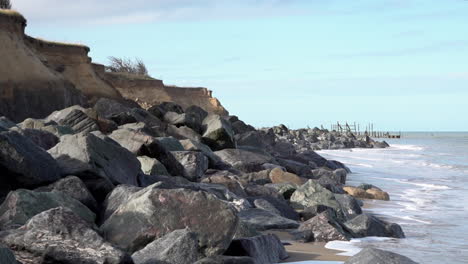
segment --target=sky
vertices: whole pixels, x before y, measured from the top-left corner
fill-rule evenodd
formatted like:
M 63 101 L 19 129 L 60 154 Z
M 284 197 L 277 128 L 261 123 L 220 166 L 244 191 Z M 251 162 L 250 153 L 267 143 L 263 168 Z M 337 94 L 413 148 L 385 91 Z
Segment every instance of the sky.
M 365 124 L 374 123 L 374 129 L 388 131 L 468 131 L 468 0 L 203 0 L 193 1 L 185 0 L 12 0 L 13 7 L 28 18 L 27 34 L 51 40 L 85 44 L 91 48 L 90 54 L 94 62 L 106 64 L 109 56 L 143 59 L 153 77 L 162 79 L 168 85 L 208 87 L 230 112 L 256 127 L 272 126 L 282 123 L 293 128 L 321 126 L 327 127 L 336 121 Z

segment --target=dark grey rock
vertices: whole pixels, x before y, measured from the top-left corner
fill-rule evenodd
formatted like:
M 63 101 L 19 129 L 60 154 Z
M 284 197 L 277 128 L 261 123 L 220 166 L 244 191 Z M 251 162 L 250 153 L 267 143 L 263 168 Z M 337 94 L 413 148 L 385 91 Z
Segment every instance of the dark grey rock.
M 171 102 L 164 102 L 160 104 L 153 106 L 152 107 L 148 109 L 148 112 L 161 119 L 162 119 L 167 112 L 174 112 L 180 114 L 184 113 L 184 112 L 183 108 L 179 105 L 175 103 Z
M 213 151 L 206 145 L 195 140 L 187 139 L 183 140 L 180 140 L 180 142 L 183 147 L 186 151 L 195 151 L 202 152 L 209 160 L 209 166 L 210 168 L 219 169 L 224 169 L 229 166 L 228 165 L 223 163 L 219 157 L 215 155 Z
M 234 137 L 234 133 L 232 129 L 231 124 L 220 116 L 215 114 L 210 114 L 204 119 L 202 124 L 203 130 L 203 142 L 209 146 L 213 150 L 219 150 L 229 148 L 235 148 L 236 146 Z
M 29 139 L 38 146 L 45 150 L 47 150 L 53 147 L 59 142 L 59 138 L 57 136 L 50 132 L 45 130 L 33 129 L 18 129 L 16 131 L 25 137 Z
M 94 120 L 87 115 L 83 112 L 80 110 L 77 109 L 73 110 L 62 119 L 61 118 L 58 122 L 59 125 L 66 126 L 70 127 L 75 133 L 82 133 L 80 132 L 88 133 L 90 132 L 99 130 L 99 128 L 95 120 Z
M 196 181 L 202 177 L 204 173 L 208 168 L 209 163 L 208 159 L 204 154 L 200 152 L 190 151 L 174 151 L 170 153 L 175 157 L 175 158 L 179 164 L 183 167 L 182 173 L 179 175 L 186 178 L 191 181 Z
M 94 195 L 93 187 L 88 184 L 87 180 L 91 174 L 96 178 L 107 178 L 113 185 L 124 184 L 138 185 L 137 177 L 140 172 L 140 163 L 132 153 L 106 137 L 103 139 L 93 134 L 79 134 L 63 136 L 60 143 L 49 151 L 58 162 L 65 175 L 75 175 L 83 179 L 85 183 Z
M 159 238 L 175 230 L 188 228 L 199 236 L 202 253 L 206 256 L 212 256 L 222 253 L 228 246 L 236 231 L 238 219 L 234 210 L 230 205 L 207 192 L 187 189 L 162 189 L 158 184 L 154 184 L 133 194 L 129 200 L 120 205 L 116 211 L 108 218 L 100 228 L 105 238 L 113 244 L 130 252 L 134 252 L 139 250 L 155 239 Z
M 405 236 L 400 226 L 396 224 L 386 222 L 377 218 L 377 217 L 367 214 L 361 214 L 344 223 L 343 226 L 355 237 L 377 236 L 382 237 L 387 237 L 404 238 Z
M 302 223 L 301 224 L 297 231 L 293 233 L 295 235 L 295 239 L 299 240 L 303 242 L 325 242 L 337 240 L 342 240 L 346 241 L 350 239 L 350 235 L 346 233 L 331 213 L 325 211 Z
M 260 231 L 274 229 L 290 229 L 299 227 L 299 222 L 289 219 L 268 211 L 261 209 L 255 208 L 244 210 L 238 214 L 241 220 L 245 222 L 255 229 Z
M 29 220 L 25 225 L 18 229 L 0 232 L 0 241 L 14 250 L 19 261 L 26 263 L 60 263 L 75 264 L 88 263 L 111 264 L 132 264 L 133 262 L 129 256 L 105 241 L 97 232 L 93 230 L 92 226 L 70 210 L 62 207 L 57 207 L 36 215 Z
M 248 223 L 241 220 L 238 225 L 236 232 L 234 236 L 235 239 L 238 238 L 253 237 L 261 235 L 262 234 L 258 231 Z
M 289 219 L 297 221 L 300 220 L 299 214 L 288 204 L 288 202 L 283 199 L 275 197 L 269 196 L 265 196 L 267 197 L 262 197 L 250 198 L 249 201 L 250 201 L 258 208 L 273 212 L 278 212 L 279 215 Z
M 9 193 L 4 202 L 0 206 L 0 229 L 13 229 L 25 224 L 30 219 L 37 214 L 56 207 L 63 207 L 68 208 L 89 223 L 94 223 L 95 218 L 95 214 L 88 209 L 88 208 L 78 201 L 60 192 L 37 192 L 23 189 L 19 189 Z
M 353 256 L 344 263 L 347 264 L 403 264 L 416 264 L 418 263 L 404 256 L 391 252 L 373 248 L 365 248 L 357 254 Z
M 6 248 L 0 246 L 0 263 L 5 264 L 19 264 L 16 259 L 13 253 L 10 249 Z
M 97 113 L 100 116 L 108 119 L 114 115 L 116 115 L 130 111 L 130 108 L 114 100 L 106 98 L 100 98 L 95 104 L 93 108 Z
M 351 219 L 358 215 L 362 214 L 362 210 L 361 207 L 355 198 L 349 195 L 343 194 L 334 194 L 335 198 L 338 202 L 341 208 L 341 212 L 343 212 L 346 219 Z
M 328 211 L 328 214 L 332 216 L 333 218 L 337 218 L 337 214 L 335 210 L 334 209 L 327 206 L 321 205 L 313 205 L 315 206 L 308 207 L 304 209 L 304 210 L 300 212 L 300 216 L 304 222 L 310 219 L 323 212 Z
M 202 140 L 201 136 L 194 130 L 189 127 L 185 126 L 181 126 L 179 127 L 172 125 L 168 125 L 166 130 L 166 134 L 180 140 L 188 139 L 193 140 L 197 142 L 201 142 Z
M 61 192 L 85 205 L 90 209 L 95 212 L 97 211 L 98 205 L 95 199 L 89 191 L 86 186 L 81 179 L 75 176 L 69 176 L 62 179 L 50 185 L 38 188 L 34 191 L 47 192 Z
M 143 188 L 129 185 L 119 185 L 108 194 L 103 204 L 103 217 L 101 217 L 105 220 L 115 212 L 119 206 L 124 204 L 130 199 L 133 194 L 141 190 Z
M 142 249 L 136 252 L 131 256 L 136 264 L 170 263 L 185 264 L 192 264 L 202 258 L 201 250 L 199 247 L 199 242 L 197 234 L 187 229 L 183 229 L 181 230 L 176 230 L 152 242 Z
M 254 260 L 252 258 L 248 257 L 243 257 L 223 256 L 216 256 L 212 257 L 208 257 L 194 263 L 197 264 L 255 264 Z
M 0 132 L 0 179 L 2 187 L 7 187 L 13 189 L 21 187 L 34 187 L 55 181 L 60 178 L 61 171 L 56 161 L 51 156 L 51 155 L 27 138 L 14 131 Z
M 237 239 L 233 240 L 231 244 L 224 254 L 230 256 L 247 256 L 253 258 L 255 264 L 264 264 L 277 263 L 289 257 L 283 245 L 280 240 L 276 235 L 272 234 L 267 234 L 254 237 L 244 238 Z
M 214 153 L 224 162 L 230 165 L 234 168 L 243 172 L 255 172 L 263 170 L 262 165 L 266 163 L 273 163 L 275 159 L 267 154 L 259 153 L 247 150 L 239 149 L 223 149 Z

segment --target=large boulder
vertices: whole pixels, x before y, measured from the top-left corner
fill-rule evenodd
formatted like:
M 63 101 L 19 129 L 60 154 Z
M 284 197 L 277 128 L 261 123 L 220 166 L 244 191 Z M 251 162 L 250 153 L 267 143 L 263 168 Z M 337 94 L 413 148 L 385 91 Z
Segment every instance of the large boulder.
M 170 153 L 172 154 L 183 169 L 180 175 L 186 178 L 191 181 L 196 181 L 202 177 L 204 173 L 208 168 L 209 163 L 208 159 L 204 154 L 200 152 L 190 151 L 175 151 Z
M 303 242 L 325 242 L 337 240 L 345 240 L 345 241 L 350 239 L 350 235 L 346 233 L 330 212 L 326 211 L 321 213 L 301 224 L 297 232 L 294 233 L 297 239 Z
M 115 248 L 107 242 L 93 229 L 91 225 L 73 212 L 63 207 L 57 207 L 36 215 L 28 221 L 25 225 L 18 229 L 0 232 L 0 241 L 14 250 L 18 260 L 24 263 L 53 263 L 80 264 L 85 263 L 108 264 L 129 264 L 133 263 L 130 256 Z
M 96 212 L 98 208 L 98 205 L 95 199 L 89 191 L 85 184 L 84 184 L 82 180 L 75 176 L 69 176 L 62 179 L 52 184 L 38 188 L 34 191 L 47 192 L 61 192 L 85 205 L 90 209 Z
M 281 216 L 272 212 L 261 209 L 255 208 L 250 209 L 242 210 L 239 214 L 240 219 L 255 229 L 263 231 L 263 230 L 278 229 L 291 229 L 299 227 L 299 223 L 298 222 Z
M 184 113 L 184 112 L 183 108 L 179 105 L 175 103 L 171 102 L 164 102 L 158 105 L 155 105 L 148 109 L 148 112 L 159 118 L 163 118 L 166 113 L 169 112 L 174 112 L 180 114 Z
M 206 145 L 195 140 L 187 139 L 183 140 L 180 140 L 180 142 L 183 147 L 186 151 L 195 151 L 202 152 L 209 160 L 209 167 L 212 168 L 218 168 L 222 169 L 227 167 L 228 165 L 224 164 L 218 156 L 214 154 L 214 152 Z
M 63 126 L 67 126 L 71 128 L 75 133 L 79 133 L 83 132 L 86 133 L 99 130 L 99 127 L 94 119 L 91 118 L 82 111 L 77 109 L 76 109 L 72 111 L 62 119 L 58 121 L 58 124 Z
M 180 114 L 175 112 L 167 112 L 164 116 L 164 121 L 168 123 L 177 127 L 180 127 L 185 126 L 190 128 L 199 133 L 201 132 L 201 128 L 203 119 L 202 119 L 197 115 L 188 113 L 184 113 Z
M 205 183 L 209 183 L 222 185 L 226 187 L 230 191 L 237 195 L 241 197 L 246 197 L 247 195 L 242 187 L 242 185 L 240 179 L 236 176 L 218 174 L 220 175 L 211 175 L 207 177 L 203 178 L 201 182 Z
M 195 131 L 189 127 L 185 126 L 181 126 L 179 127 L 172 125 L 168 125 L 166 129 L 166 134 L 173 137 L 181 140 L 188 139 L 193 140 L 197 142 L 201 142 L 202 140 L 200 135 Z
M 100 116 L 108 119 L 114 115 L 116 115 L 130 111 L 130 108 L 114 100 L 106 98 L 100 98 L 95 104 L 93 108 L 97 113 Z
M 0 180 L 2 187 L 10 186 L 9 188 L 14 189 L 20 187 L 34 187 L 55 181 L 60 179 L 61 171 L 56 161 L 43 149 L 39 147 L 27 138 L 14 131 L 8 131 L 6 132 L 0 132 Z
M 332 208 L 338 211 L 342 210 L 338 202 L 335 198 L 333 193 L 328 190 L 320 185 L 320 184 L 313 180 L 309 180 L 303 185 L 298 188 L 291 196 L 290 201 L 297 206 L 301 206 L 305 208 L 317 205 L 324 205 Z
M 131 195 L 127 202 L 122 203 L 114 213 L 101 225 L 101 230 L 107 240 L 130 252 L 138 251 L 155 239 L 159 238 L 174 230 L 187 228 L 198 234 L 203 255 L 210 256 L 222 253 L 228 246 L 236 230 L 238 219 L 234 209 L 228 204 L 220 200 L 213 195 L 206 192 L 188 189 L 163 189 L 155 184 Z
M 25 224 L 30 219 L 37 214 L 55 207 L 61 207 L 68 208 L 89 223 L 94 223 L 96 215 L 80 202 L 60 192 L 38 192 L 22 189 L 17 190 L 9 193 L 4 202 L 0 206 L 0 229 L 13 229 Z
M 202 124 L 203 128 L 203 133 L 202 138 L 204 143 L 208 145 L 211 149 L 215 150 L 219 150 L 229 148 L 235 148 L 236 146 L 234 135 L 231 125 L 229 122 L 220 116 L 215 114 L 210 114 L 204 119 Z
M 121 205 L 127 202 L 131 198 L 133 194 L 141 190 L 143 188 L 134 186 L 128 185 L 123 184 L 118 186 L 112 190 L 112 192 L 108 194 L 103 204 L 103 210 L 102 219 L 105 220 L 111 216 L 118 208 Z
M 188 264 L 192 264 L 202 258 L 201 250 L 198 243 L 198 235 L 195 233 L 187 229 L 176 230 L 152 242 L 142 249 L 136 252 L 131 256 L 136 264 L 166 263 Z
M 344 264 L 378 264 L 376 263 L 383 264 L 418 264 L 407 257 L 391 252 L 378 249 L 374 248 L 365 248 L 357 254 L 348 259 Z
M 131 152 L 117 144 L 116 142 L 106 137 L 101 138 L 93 134 L 84 134 L 80 134 L 63 136 L 60 143 L 49 151 L 58 162 L 65 175 L 75 175 L 83 179 L 86 185 L 99 201 L 104 196 L 113 188 L 111 185 L 125 184 L 138 185 L 138 174 L 141 173 L 140 164 L 138 160 Z
M 362 214 L 362 210 L 361 207 L 356 199 L 351 196 L 344 194 L 334 194 L 335 199 L 337 200 L 343 213 L 345 218 L 347 219 L 351 219 L 358 215 Z
M 280 240 L 276 235 L 272 234 L 265 234 L 267 235 L 254 236 L 256 237 L 242 238 L 233 240 L 231 244 L 227 250 L 223 255 L 232 256 L 247 256 L 253 258 L 255 264 L 263 264 L 278 263 L 283 260 L 289 257 L 283 245 Z
M 275 184 L 280 183 L 290 183 L 295 185 L 300 186 L 307 182 L 307 179 L 305 178 L 300 177 L 295 174 L 283 171 L 282 169 L 276 168 L 272 170 L 271 171 L 269 175 L 271 182 Z
M 289 204 L 288 202 L 280 197 L 267 196 L 263 197 L 250 197 L 248 200 L 255 205 L 256 208 L 258 208 L 273 212 L 278 212 L 277 214 L 289 219 L 297 221 L 300 220 L 299 215 Z
M 365 237 L 370 236 L 387 237 L 404 238 L 405 236 L 401 228 L 398 224 L 392 223 L 388 223 L 374 216 L 367 214 L 361 214 L 346 222 L 342 225 L 355 237 Z
M 269 155 L 265 153 L 260 153 L 242 149 L 225 149 L 214 152 L 222 161 L 243 172 L 254 172 L 263 170 L 262 165 L 266 163 L 274 163 L 274 158 Z

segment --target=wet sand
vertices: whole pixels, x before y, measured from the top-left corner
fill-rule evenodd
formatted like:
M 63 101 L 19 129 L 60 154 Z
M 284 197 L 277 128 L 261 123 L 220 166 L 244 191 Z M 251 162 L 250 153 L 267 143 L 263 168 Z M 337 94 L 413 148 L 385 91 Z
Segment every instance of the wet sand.
M 288 243 L 291 245 L 284 245 L 290 257 L 281 262 L 282 263 L 304 261 L 346 261 L 349 257 L 345 256 L 341 256 L 335 255 L 343 251 L 332 250 L 325 248 L 325 242 L 301 243 L 296 242 L 292 240 L 292 236 L 288 232 L 284 231 L 275 231 L 271 230 L 264 233 L 270 233 L 275 234 L 282 240 L 280 241 Z

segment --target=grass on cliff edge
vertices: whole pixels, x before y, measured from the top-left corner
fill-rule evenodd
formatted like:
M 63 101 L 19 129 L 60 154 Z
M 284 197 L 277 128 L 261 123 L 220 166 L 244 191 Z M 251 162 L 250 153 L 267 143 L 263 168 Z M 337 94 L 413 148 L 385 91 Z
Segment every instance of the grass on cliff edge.
M 116 77 L 125 79 L 130 80 L 158 80 L 147 75 L 143 75 L 131 73 L 123 72 L 106 72 L 106 74 L 112 75 Z
M 12 17 L 23 18 L 24 20 L 24 16 L 22 14 L 15 10 L 7 9 L 0 9 L 0 15 Z
M 77 43 L 70 43 L 55 41 L 51 41 L 40 38 L 32 38 L 38 41 L 42 42 L 46 44 L 62 46 L 70 46 L 77 47 L 88 48 L 89 50 L 89 47 L 83 44 Z

